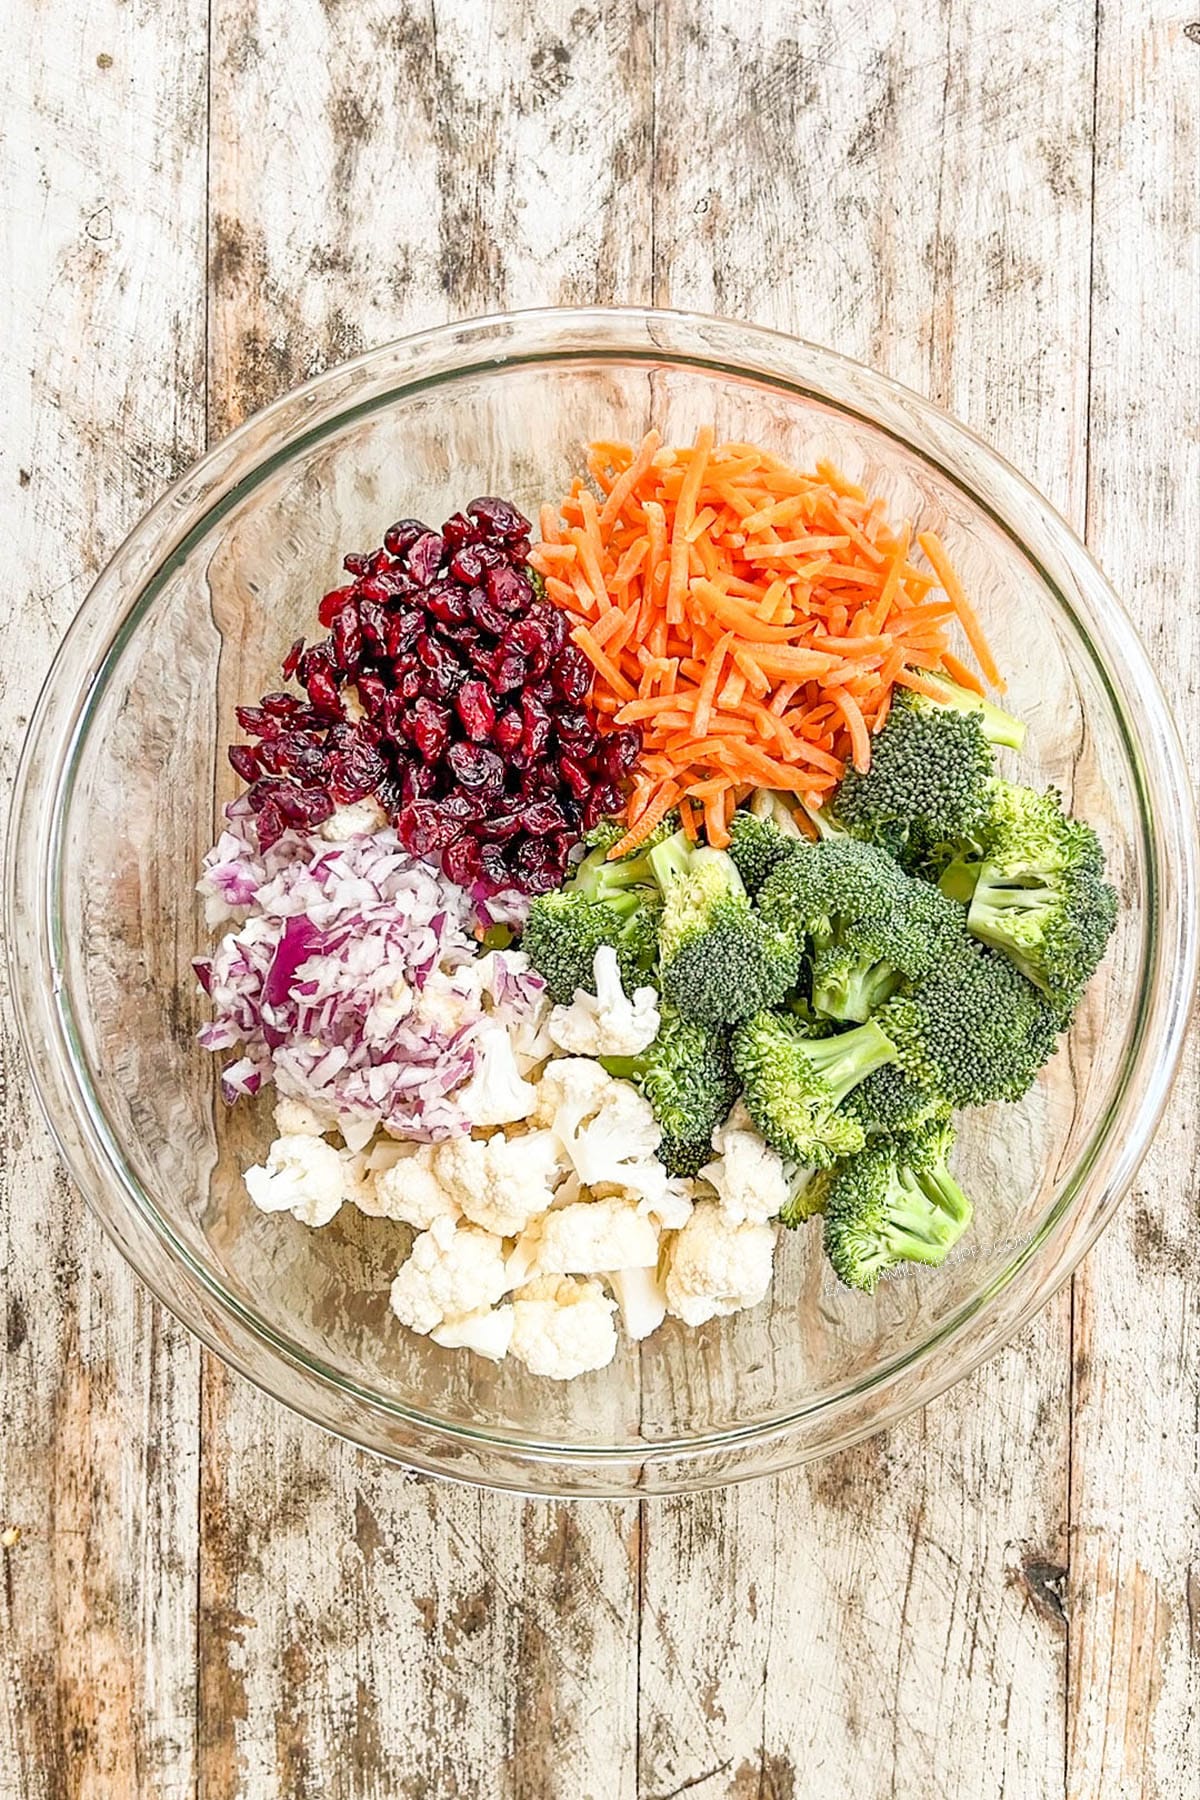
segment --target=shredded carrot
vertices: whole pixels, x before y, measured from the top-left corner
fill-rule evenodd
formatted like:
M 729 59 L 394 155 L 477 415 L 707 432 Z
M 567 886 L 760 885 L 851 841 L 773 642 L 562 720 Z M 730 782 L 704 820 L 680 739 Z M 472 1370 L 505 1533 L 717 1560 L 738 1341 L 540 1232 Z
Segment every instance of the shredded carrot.
M 636 728 L 643 739 L 625 815 L 629 828 L 611 856 L 633 849 L 676 804 L 687 834 L 724 846 L 734 810 L 757 785 L 792 792 L 816 807 L 827 800 L 848 766 L 869 768 L 872 739 L 887 719 L 897 685 L 937 696 L 940 689 L 922 672 L 939 670 L 977 693 L 1003 684 L 980 623 L 936 533 L 915 537 L 930 569 L 917 569 L 909 560 L 914 534 L 910 523 L 889 524 L 883 504 L 826 462 L 805 474 L 752 444 L 716 442 L 712 428 L 702 427 L 689 447 L 669 447 L 651 430 L 638 446 L 597 441 L 586 454 L 590 486 L 578 476 L 559 506 L 540 511 L 542 542 L 530 553 L 551 601 L 570 615 L 570 636 L 593 667 L 592 703 L 605 729 Z M 946 634 L 959 624 L 985 681 L 952 652 Z

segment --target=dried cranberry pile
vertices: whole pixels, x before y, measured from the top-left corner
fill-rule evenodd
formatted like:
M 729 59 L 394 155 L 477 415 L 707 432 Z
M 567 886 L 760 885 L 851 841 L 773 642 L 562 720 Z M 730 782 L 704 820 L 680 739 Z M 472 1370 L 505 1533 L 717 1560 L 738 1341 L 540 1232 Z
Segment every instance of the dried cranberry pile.
M 325 595 L 318 614 L 330 637 L 309 647 L 297 640 L 283 665 L 284 680 L 296 678 L 308 697 L 270 692 L 257 707 L 238 707 L 238 723 L 257 742 L 230 747 L 231 765 L 248 784 L 261 844 L 269 847 L 288 826 L 315 827 L 339 805 L 376 795 L 409 852 L 435 862 L 457 883 L 540 893 L 562 884 L 570 851 L 584 830 L 623 805 L 625 781 L 641 750 L 637 729 L 602 729 L 588 702 L 592 679 L 589 662 L 569 640 L 563 613 L 539 595 L 527 563 L 529 522 L 505 500 L 481 497 L 435 532 L 418 520 L 404 519 L 386 532 L 383 549 L 343 560 L 352 582 Z M 347 707 L 344 689 L 353 685 L 361 707 Z

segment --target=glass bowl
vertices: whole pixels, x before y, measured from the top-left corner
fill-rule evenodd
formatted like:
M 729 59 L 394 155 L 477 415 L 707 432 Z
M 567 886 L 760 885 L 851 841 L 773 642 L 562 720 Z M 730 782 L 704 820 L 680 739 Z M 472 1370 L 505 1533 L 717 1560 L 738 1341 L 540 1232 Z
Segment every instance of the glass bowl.
M 7 941 L 23 1037 L 42 1105 L 71 1172 L 115 1241 L 157 1295 L 223 1359 L 292 1408 L 369 1450 L 468 1481 L 557 1494 L 674 1492 L 779 1469 L 849 1444 L 926 1402 L 1003 1344 L 1059 1286 L 1111 1214 L 1143 1156 L 1171 1085 L 1195 980 L 1196 834 L 1180 746 L 1142 646 L 1100 571 L 1047 503 L 967 430 L 898 385 L 815 346 L 724 321 L 655 311 L 580 310 L 502 316 L 421 334 L 333 370 L 260 413 L 205 457 L 148 514 L 100 577 L 60 649 L 31 725 L 17 786 L 7 857 Z M 321 1232 L 250 1206 L 239 1176 L 272 1136 L 267 1099 L 226 1110 L 216 1094 L 217 1060 L 195 1045 L 205 1010 L 189 965 L 208 940 L 192 881 L 235 783 L 224 756 L 236 704 L 274 685 L 285 647 L 313 625 L 317 597 L 336 582 L 343 551 L 375 545 L 395 516 L 444 517 L 480 491 L 509 495 L 527 511 L 563 491 L 593 436 L 637 438 L 653 423 L 677 441 L 708 420 L 722 437 L 756 440 L 801 466 L 824 455 L 946 540 L 1010 679 L 1009 705 L 1030 723 L 1023 778 L 1057 785 L 1102 832 L 1122 899 L 1119 929 L 1068 1041 L 1023 1103 L 965 1115 L 957 1164 L 977 1207 L 973 1232 L 942 1270 L 900 1274 L 870 1299 L 838 1288 L 823 1261 L 818 1228 L 784 1235 L 768 1303 L 694 1332 L 673 1323 L 602 1371 L 563 1385 L 437 1347 L 404 1331 L 389 1314 L 386 1289 L 407 1243 L 404 1229 L 351 1209 Z

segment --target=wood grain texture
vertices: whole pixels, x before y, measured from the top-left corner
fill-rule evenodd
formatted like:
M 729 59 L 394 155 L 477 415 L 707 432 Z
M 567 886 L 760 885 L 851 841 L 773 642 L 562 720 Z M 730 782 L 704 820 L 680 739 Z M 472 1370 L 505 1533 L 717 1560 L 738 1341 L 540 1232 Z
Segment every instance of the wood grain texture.
M 919 1417 L 807 1472 L 678 1503 L 555 1505 L 464 1491 L 379 1465 L 288 1416 L 197 1350 L 149 1301 L 58 1174 L 2 1014 L 0 1261 L 6 1341 L 0 1401 L 0 1800 L 444 1800 L 824 1800 L 841 1792 L 909 1800 L 1177 1800 L 1200 1769 L 1200 1376 L 1194 1267 L 1200 1079 L 1194 1055 L 1136 1190 L 1073 1284 L 1006 1352 Z M 398 333 L 506 305 L 654 299 L 772 323 L 867 360 L 948 405 L 1011 457 L 1081 526 L 1143 627 L 1195 756 L 1200 754 L 1197 500 L 1200 495 L 1200 33 L 1161 0 L 940 0 L 921 8 L 772 0 L 544 0 L 540 6 L 418 0 L 61 0 L 51 33 L 38 0 L 16 0 L 5 68 L 3 208 L 13 280 L 0 285 L 0 367 L 9 428 L 0 444 L 0 501 L 19 599 L 4 618 L 5 775 L 41 668 L 95 570 L 143 508 L 203 444 L 306 375 Z
M 1071 1731 L 1068 1790 L 1071 1800 L 1165 1800 L 1195 1784 L 1200 1758 L 1200 1319 L 1193 1256 L 1200 1189 L 1200 1065 L 1195 1036 L 1156 1143 L 1116 1220 L 1076 1275 L 1069 1581 Z M 1088 533 L 1091 546 L 1141 627 L 1168 694 L 1194 770 L 1200 758 L 1200 553 L 1200 173 L 1200 31 L 1166 6 L 1134 10 L 1102 3 L 1099 16 Z
M 131 7 L 109 0 L 66 10 L 51 33 L 37 0 L 16 0 L 6 16 L 3 176 L 5 243 L 0 352 L 6 426 L 0 446 L 0 515 L 9 573 L 0 658 L 5 786 L 42 670 L 93 576 L 146 506 L 203 448 L 205 14 L 192 0 Z M 67 1800 L 141 1794 L 182 1799 L 194 1793 L 194 1684 L 198 1357 L 194 1344 L 149 1298 L 66 1183 L 35 1110 L 6 1009 L 2 1021 L 3 1114 L 0 1177 L 0 1243 L 5 1331 L 0 1397 L 0 1525 L 14 1541 L 0 1553 L 0 1793 L 8 1800 Z

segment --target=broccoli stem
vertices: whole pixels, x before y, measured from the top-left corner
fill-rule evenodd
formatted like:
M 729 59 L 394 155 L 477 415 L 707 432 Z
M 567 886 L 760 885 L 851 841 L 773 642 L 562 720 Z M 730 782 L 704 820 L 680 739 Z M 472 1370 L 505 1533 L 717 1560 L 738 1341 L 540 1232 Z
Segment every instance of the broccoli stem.
M 993 746 L 1003 746 L 1019 751 L 1023 746 L 1026 734 L 1025 724 L 985 698 L 962 686 L 940 671 L 930 671 L 927 676 L 940 688 L 946 690 L 941 702 L 959 712 L 978 714 L 985 737 Z
M 681 831 L 651 848 L 646 857 L 651 871 L 662 893 L 666 896 L 674 882 L 686 876 L 692 864 L 694 852 L 685 833 Z
M 852 969 L 826 973 L 813 979 L 812 1005 L 832 1019 L 864 1022 L 894 994 L 900 984 L 900 976 L 885 962 L 859 962 Z
M 970 1219 L 972 1208 L 966 1196 L 944 1167 L 915 1173 L 907 1167 L 900 1167 L 889 1197 L 885 1222 L 881 1235 L 891 1258 L 933 1265 L 939 1265 Z
M 891 1040 L 876 1022 L 872 1019 L 846 1032 L 824 1038 L 803 1040 L 803 1052 L 806 1059 L 835 1094 L 834 1106 L 838 1106 L 854 1088 L 872 1072 L 896 1060 L 896 1050 Z

